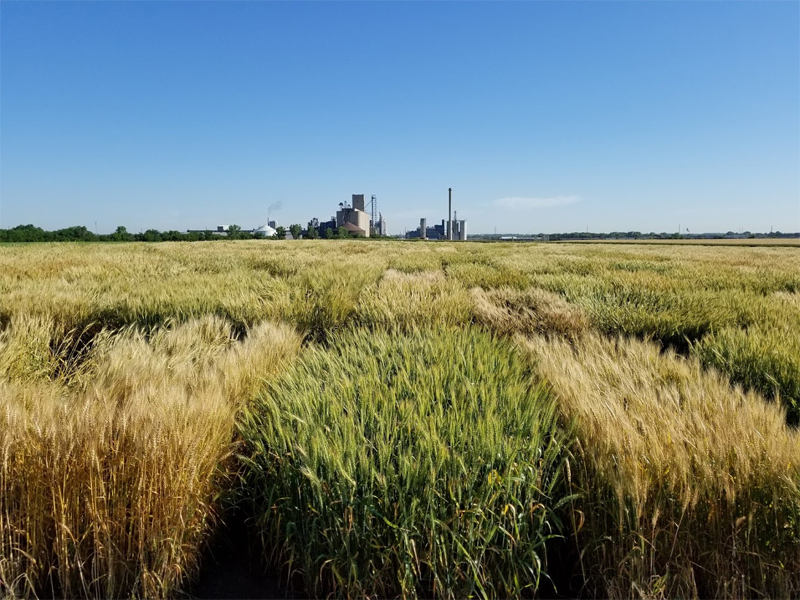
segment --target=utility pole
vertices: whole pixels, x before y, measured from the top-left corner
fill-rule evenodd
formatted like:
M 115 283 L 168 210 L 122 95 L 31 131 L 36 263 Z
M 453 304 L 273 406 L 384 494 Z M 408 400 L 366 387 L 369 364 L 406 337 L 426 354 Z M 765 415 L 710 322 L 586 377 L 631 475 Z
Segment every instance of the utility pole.
M 449 241 L 453 241 L 452 230 L 452 188 L 448 188 L 449 198 L 448 224 L 447 231 L 447 236 Z

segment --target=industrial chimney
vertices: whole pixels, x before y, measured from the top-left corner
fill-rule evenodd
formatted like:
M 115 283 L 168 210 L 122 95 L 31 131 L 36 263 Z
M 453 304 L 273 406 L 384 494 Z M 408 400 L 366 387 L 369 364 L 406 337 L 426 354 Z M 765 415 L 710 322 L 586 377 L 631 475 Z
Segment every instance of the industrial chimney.
M 451 241 L 453 240 L 452 223 L 452 188 L 448 188 L 449 198 L 448 218 L 447 235 L 448 240 Z

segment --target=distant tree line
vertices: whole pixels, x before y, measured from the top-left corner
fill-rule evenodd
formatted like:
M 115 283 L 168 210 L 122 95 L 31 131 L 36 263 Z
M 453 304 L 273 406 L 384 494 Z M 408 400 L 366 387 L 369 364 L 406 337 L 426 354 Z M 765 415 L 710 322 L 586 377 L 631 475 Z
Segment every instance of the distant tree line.
M 609 239 L 691 239 L 700 237 L 710 239 L 723 239 L 727 237 L 766 238 L 788 238 L 797 237 L 797 233 L 783 233 L 779 231 L 768 233 L 752 233 L 748 230 L 738 234 L 732 231 L 715 234 L 684 234 L 663 232 L 659 233 L 652 232 L 646 233 L 635 231 L 619 232 L 602 233 L 582 232 L 562 233 L 550 234 L 549 238 L 551 241 L 566 240 Z
M 131 233 L 123 226 L 118 227 L 113 234 L 96 234 L 84 226 L 76 226 L 50 231 L 29 224 L 19 226 L 9 229 L 0 229 L 0 242 L 59 242 L 80 241 L 87 242 L 98 241 L 115 242 L 138 241 L 156 242 L 161 241 L 198 241 L 208 239 L 225 239 L 209 231 L 185 233 L 177 231 L 160 231 L 152 229 L 137 233 Z M 238 234 L 234 230 L 233 237 L 253 237 L 249 234 Z
M 495 240 L 507 235 L 516 235 L 520 237 L 546 237 L 551 241 L 578 240 L 602 240 L 625 239 L 692 239 L 696 238 L 715 239 L 722 239 L 732 237 L 757 238 L 795 238 L 800 236 L 798 233 L 783 233 L 779 231 L 767 233 L 754 233 L 746 231 L 740 233 L 729 231 L 725 233 L 707 234 L 684 234 L 663 232 L 659 233 L 652 232 L 644 233 L 638 231 L 599 233 L 583 231 L 583 232 L 554 233 L 546 234 L 474 234 L 469 237 L 473 239 Z
M 226 231 L 226 235 L 220 235 L 218 231 L 212 230 L 186 232 L 149 229 L 143 232 L 131 233 L 123 226 L 117 227 L 113 234 L 96 234 L 84 226 L 75 226 L 52 231 L 48 231 L 30 224 L 17 226 L 10 229 L 0 229 L 0 243 L 29 242 L 125 242 L 210 241 L 230 239 L 285 239 L 288 231 L 293 239 L 351 239 L 358 236 L 348 231 L 345 227 L 325 226 L 314 226 L 310 222 L 305 230 L 298 224 L 293 224 L 286 228 L 278 226 L 274 235 L 268 238 L 261 234 L 242 231 L 239 225 L 230 225 Z M 570 240 L 635 239 L 680 239 L 700 236 L 671 233 L 643 233 L 635 231 L 606 233 L 578 232 L 549 234 L 549 241 Z M 723 234 L 702 235 L 704 237 L 791 238 L 798 237 L 799 233 L 783 233 L 779 231 L 767 233 L 752 233 L 748 231 L 737 233 L 730 231 Z M 500 234 L 475 234 L 470 237 L 476 240 L 500 239 Z
M 32 242 L 124 242 L 209 241 L 231 239 L 286 239 L 287 229 L 281 226 L 276 227 L 276 233 L 270 238 L 258 233 L 244 232 L 239 225 L 229 225 L 225 236 L 214 230 L 183 232 L 173 230 L 163 231 L 152 229 L 137 233 L 131 233 L 123 226 L 118 226 L 113 234 L 96 234 L 84 226 L 76 226 L 50 231 L 29 224 L 19 225 L 10 229 L 0 229 L 0 243 Z M 350 239 L 355 237 L 344 227 L 326 229 L 322 232 L 317 228 L 310 225 L 305 231 L 300 224 L 289 225 L 288 231 L 294 239 L 319 239 Z

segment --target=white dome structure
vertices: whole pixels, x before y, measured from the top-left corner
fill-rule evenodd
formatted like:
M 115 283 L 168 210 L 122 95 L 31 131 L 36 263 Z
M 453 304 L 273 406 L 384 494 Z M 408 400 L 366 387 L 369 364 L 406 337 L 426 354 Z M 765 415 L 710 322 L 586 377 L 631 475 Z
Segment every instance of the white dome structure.
M 276 230 L 268 225 L 263 225 L 253 230 L 253 235 L 262 235 L 266 237 L 271 237 L 276 234 Z

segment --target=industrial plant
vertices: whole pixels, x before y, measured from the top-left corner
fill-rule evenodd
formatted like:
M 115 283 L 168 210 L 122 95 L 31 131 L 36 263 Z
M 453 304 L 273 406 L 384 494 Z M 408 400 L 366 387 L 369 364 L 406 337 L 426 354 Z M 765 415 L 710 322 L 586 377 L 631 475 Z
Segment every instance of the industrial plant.
M 441 223 L 430 227 L 427 226 L 427 219 L 421 217 L 419 228 L 406 233 L 406 239 L 441 240 L 467 241 L 467 221 L 454 219 L 450 222 L 452 226 L 448 226 L 448 221 L 442 219 Z M 450 238 L 450 232 L 452 229 L 452 238 Z
M 352 194 L 351 203 L 343 202 L 339 204 L 339 211 L 327 221 L 321 222 L 316 217 L 309 222 L 307 227 L 317 229 L 320 235 L 324 235 L 328 229 L 336 231 L 340 228 L 343 228 L 352 235 L 363 237 L 383 237 L 388 235 L 386 222 L 382 216 L 377 210 L 377 198 L 374 194 L 367 203 L 364 194 Z
M 427 219 L 421 217 L 419 228 L 406 233 L 406 239 L 440 240 L 461 241 L 467 241 L 467 224 L 466 220 L 458 220 L 457 213 L 452 212 L 452 188 L 448 189 L 448 220 L 443 219 L 440 224 L 435 225 L 432 227 L 427 227 Z
M 386 235 L 386 224 L 382 216 L 377 211 L 377 196 L 372 195 L 370 201 L 366 203 L 364 194 L 352 194 L 352 204 L 340 203 L 335 217 L 336 227 L 343 227 L 352 234 L 365 237 Z
M 321 221 L 317 218 L 312 218 L 300 235 L 304 237 L 330 237 L 334 236 L 381 237 L 388 236 L 387 224 L 381 213 L 377 209 L 377 197 L 373 194 L 367 202 L 366 194 L 352 194 L 350 202 L 340 202 L 336 213 L 327 221 Z M 457 213 L 452 211 L 452 188 L 448 188 L 448 219 L 442 219 L 441 223 L 428 227 L 426 218 L 421 218 L 418 229 L 405 233 L 405 239 L 467 241 L 467 220 L 459 220 Z M 238 233 L 249 234 L 259 237 L 275 237 L 278 233 L 278 223 L 268 218 L 267 224 L 250 229 L 237 229 Z M 230 233 L 229 228 L 218 226 L 211 230 L 188 230 L 189 233 L 207 233 L 227 237 Z M 316 235 L 308 236 L 313 228 Z M 277 207 L 280 203 L 269 208 Z

